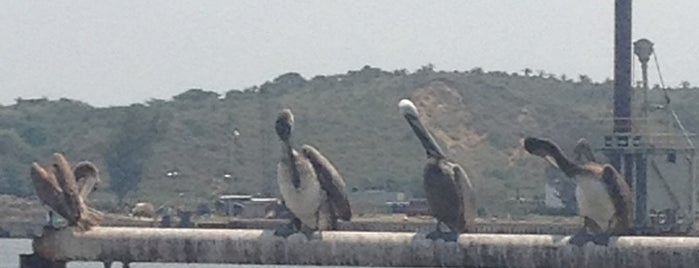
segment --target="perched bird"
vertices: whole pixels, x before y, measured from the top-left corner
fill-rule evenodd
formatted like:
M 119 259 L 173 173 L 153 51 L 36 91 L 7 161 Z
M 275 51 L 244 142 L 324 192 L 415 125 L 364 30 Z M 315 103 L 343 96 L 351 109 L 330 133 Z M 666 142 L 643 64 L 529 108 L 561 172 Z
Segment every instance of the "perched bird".
M 308 235 L 315 230 L 329 230 L 336 229 L 336 224 L 338 219 L 350 221 L 352 214 L 345 189 L 345 182 L 331 162 L 326 158 L 315 148 L 309 145 L 302 145 L 300 152 L 292 148 L 291 137 L 294 121 L 294 117 L 289 109 L 284 109 L 278 115 L 275 126 L 276 132 L 282 142 L 282 152 L 280 161 L 277 167 L 277 180 L 280 191 L 286 206 L 296 218 L 291 223 L 292 230 L 277 229 L 276 235 L 287 236 L 297 231 L 302 231 Z
M 69 163 L 61 154 L 55 153 L 52 158 L 51 163 L 42 166 L 35 162 L 32 165 L 30 173 L 34 186 L 37 195 L 43 204 L 62 217 L 67 221 L 69 226 L 76 226 L 82 230 L 86 230 L 93 226 L 98 225 L 102 219 L 102 214 L 98 211 L 87 206 L 84 200 L 94 186 L 93 180 L 99 180 L 97 176 L 97 171 L 92 164 L 85 164 L 78 166 L 77 170 L 81 180 L 81 185 L 90 188 L 84 190 L 80 189 L 76 180 L 75 173 L 70 167 Z M 50 213 L 50 218 L 54 213 Z M 51 218 L 48 221 L 53 222 Z
M 465 171 L 457 164 L 448 160 L 435 140 L 422 123 L 419 117 L 418 111 L 414 104 L 408 99 L 404 99 L 399 102 L 399 110 L 413 130 L 426 151 L 427 161 L 423 172 L 424 186 L 428 203 L 433 215 L 437 220 L 436 230 L 426 236 L 431 239 L 457 240 L 458 236 L 468 225 L 473 223 L 477 213 L 477 207 L 474 189 Z M 440 226 L 442 223 L 449 228 L 449 232 L 443 232 Z
M 594 162 L 594 156 L 590 153 L 584 153 L 585 149 L 579 149 L 587 159 L 581 159 L 582 164 L 574 163 L 565 156 L 557 145 L 550 141 L 532 137 L 527 137 L 524 142 L 524 149 L 531 154 L 544 158 L 550 163 L 561 170 L 569 177 L 576 181 L 576 195 L 579 214 L 584 220 L 584 227 L 572 237 L 570 242 L 577 245 L 581 245 L 589 241 L 598 244 L 607 245 L 610 235 L 622 235 L 631 233 L 633 212 L 631 190 L 621 174 L 611 165 Z M 585 147 L 579 143 L 579 147 Z

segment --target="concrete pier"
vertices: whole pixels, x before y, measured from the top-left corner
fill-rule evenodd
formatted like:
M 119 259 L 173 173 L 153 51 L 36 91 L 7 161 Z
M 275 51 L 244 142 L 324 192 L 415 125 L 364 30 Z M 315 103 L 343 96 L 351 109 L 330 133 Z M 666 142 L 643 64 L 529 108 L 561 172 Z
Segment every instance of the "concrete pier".
M 89 231 L 81 233 L 66 229 L 58 231 L 48 231 L 34 242 L 35 254 L 44 259 L 63 262 L 68 261 L 173 262 L 196 263 L 282 264 L 343 265 L 353 266 L 490 267 L 699 267 L 699 237 L 614 237 L 607 247 L 588 244 L 580 248 L 568 244 L 569 237 L 554 235 L 482 234 L 462 234 L 456 242 L 433 241 L 425 239 L 424 234 L 375 232 L 324 232 L 308 241 L 304 235 L 296 234 L 286 239 L 273 236 L 270 230 L 185 229 L 101 227 L 97 227 Z
M 488 221 L 480 219 L 476 219 L 475 225 L 468 227 L 466 232 L 471 233 L 496 233 L 519 234 L 570 234 L 576 232 L 582 227 L 582 223 L 557 223 L 514 221 Z M 338 222 L 338 230 L 343 231 L 378 232 L 428 232 L 434 230 L 435 224 L 432 219 L 401 221 L 392 221 L 363 219 L 359 218 L 350 222 Z M 287 219 L 236 219 L 228 222 L 200 222 L 195 225 L 200 228 L 210 228 L 219 229 L 223 228 L 234 229 L 271 229 L 289 222 Z

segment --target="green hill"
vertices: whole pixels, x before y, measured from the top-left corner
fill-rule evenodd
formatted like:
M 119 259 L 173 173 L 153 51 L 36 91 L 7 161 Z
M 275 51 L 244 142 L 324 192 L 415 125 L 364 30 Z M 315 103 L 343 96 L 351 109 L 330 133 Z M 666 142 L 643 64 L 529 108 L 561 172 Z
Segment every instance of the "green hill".
M 217 195 L 227 193 L 253 193 L 276 194 L 276 165 L 280 146 L 273 127 L 277 112 L 282 108 L 291 108 L 296 116 L 294 144 L 313 144 L 330 159 L 344 176 L 350 189 L 404 191 L 410 196 L 422 196 L 422 167 L 425 159 L 424 152 L 403 118 L 398 113 L 397 103 L 402 98 L 410 98 L 418 105 L 427 124 L 442 143 L 450 157 L 465 168 L 479 191 L 481 204 L 490 211 L 500 213 L 505 210 L 505 201 L 519 189 L 521 195 L 529 198 L 542 197 L 545 163 L 521 150 L 520 140 L 529 134 L 552 138 L 568 151 L 581 136 L 597 143 L 611 128 L 610 122 L 601 119 L 611 115 L 612 82 L 595 83 L 581 75 L 581 81 L 563 80 L 547 76 L 526 76 L 476 69 L 466 72 L 438 72 L 427 66 L 413 73 L 402 70 L 390 72 L 368 67 L 340 75 L 318 76 L 308 80 L 294 73 L 285 74 L 261 85 L 243 90 L 232 90 L 223 95 L 195 88 L 167 100 L 155 100 L 123 107 L 96 108 L 74 100 L 18 100 L 16 104 L 0 107 L 0 194 L 33 195 L 27 170 L 31 161 L 45 161 L 53 151 L 64 152 L 71 161 L 92 160 L 101 168 L 105 183 L 94 195 L 95 203 L 111 207 L 120 199 L 130 202 L 145 200 L 157 203 L 192 204 L 211 201 Z M 673 104 L 690 130 L 699 130 L 698 90 L 672 91 Z M 175 170 L 178 176 L 166 176 Z

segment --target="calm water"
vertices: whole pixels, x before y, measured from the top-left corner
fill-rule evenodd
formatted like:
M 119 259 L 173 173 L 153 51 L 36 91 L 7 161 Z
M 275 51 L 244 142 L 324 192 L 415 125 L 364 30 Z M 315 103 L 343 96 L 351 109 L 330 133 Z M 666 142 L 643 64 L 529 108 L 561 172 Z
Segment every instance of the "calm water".
M 31 253 L 31 239 L 0 239 L 0 268 L 19 268 L 19 255 L 23 253 Z M 181 268 L 189 267 L 196 268 L 220 268 L 224 267 L 247 268 L 281 268 L 302 267 L 300 266 L 274 266 L 252 265 L 240 265 L 204 264 L 176 264 L 170 263 L 166 264 L 140 263 L 131 264 L 131 267 L 144 268 L 162 268 L 166 267 Z M 94 262 L 95 263 L 83 262 L 77 262 L 73 263 L 69 263 L 67 267 L 76 268 L 101 268 L 103 267 L 102 263 Z M 113 268 L 120 268 L 121 264 L 117 263 L 112 265 Z M 302 266 L 305 267 L 317 267 L 315 266 Z

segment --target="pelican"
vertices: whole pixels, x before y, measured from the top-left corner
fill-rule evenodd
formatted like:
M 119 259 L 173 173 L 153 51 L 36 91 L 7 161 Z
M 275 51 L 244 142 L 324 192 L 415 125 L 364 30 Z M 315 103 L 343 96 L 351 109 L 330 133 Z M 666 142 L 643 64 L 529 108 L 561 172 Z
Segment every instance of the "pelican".
M 86 205 L 84 200 L 95 185 L 91 182 L 97 177 L 96 168 L 94 170 L 94 178 L 89 178 L 87 170 L 91 167 L 83 165 L 79 166 L 78 173 L 82 187 L 90 184 L 89 189 L 80 189 L 75 177 L 75 172 L 71 170 L 68 161 L 60 154 L 54 153 L 50 164 L 42 166 L 35 162 L 33 163 L 30 171 L 35 190 L 37 195 L 43 204 L 62 217 L 67 221 L 69 226 L 76 226 L 82 230 L 86 230 L 93 226 L 98 225 L 102 218 L 102 214 Z M 49 221 L 53 222 L 51 218 L 53 213 L 49 213 L 50 217 Z
M 527 137 L 524 142 L 525 150 L 531 154 L 544 158 L 554 166 L 560 169 L 569 177 L 576 180 L 576 197 L 578 205 L 578 214 L 584 218 L 584 227 L 571 238 L 571 243 L 581 245 L 589 241 L 606 246 L 611 235 L 621 235 L 630 233 L 632 220 L 632 197 L 630 188 L 625 181 L 622 175 L 611 165 L 594 162 L 594 156 L 590 153 L 583 153 L 588 160 L 580 164 L 574 163 L 567 159 L 558 146 L 550 141 L 531 137 Z M 577 147 L 583 148 L 578 152 L 584 152 L 585 145 L 579 142 Z
M 437 220 L 436 230 L 427 235 L 427 238 L 433 239 L 456 240 L 459 233 L 463 232 L 468 225 L 472 224 L 476 216 L 477 208 L 474 189 L 465 171 L 457 164 L 446 159 L 445 155 L 435 140 L 420 120 L 417 108 L 409 99 L 404 99 L 399 102 L 399 110 L 406 119 L 425 149 L 428 160 L 423 172 L 424 184 L 427 200 L 433 215 Z M 441 228 L 442 223 L 448 227 L 450 232 L 443 232 Z
M 296 218 L 291 221 L 290 226 L 297 230 L 292 231 L 279 229 L 275 234 L 282 236 L 287 236 L 296 231 L 302 230 L 308 235 L 315 230 L 330 230 L 335 229 L 338 218 L 348 222 L 351 218 L 351 210 L 345 190 L 345 182 L 331 162 L 327 159 L 315 148 L 309 145 L 303 145 L 299 153 L 293 148 L 290 140 L 293 128 L 294 117 L 290 109 L 284 109 L 279 113 L 275 126 L 276 132 L 282 142 L 282 155 L 277 167 L 277 181 L 282 196 L 287 207 Z

